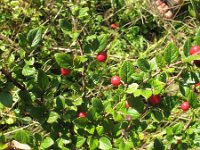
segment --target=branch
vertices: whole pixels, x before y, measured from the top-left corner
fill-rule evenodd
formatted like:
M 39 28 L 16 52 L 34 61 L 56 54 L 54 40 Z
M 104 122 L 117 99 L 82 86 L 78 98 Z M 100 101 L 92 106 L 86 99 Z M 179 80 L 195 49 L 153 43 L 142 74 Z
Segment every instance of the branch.
M 83 66 L 83 70 L 81 74 L 82 76 L 82 80 L 83 94 L 83 99 L 87 98 L 86 97 L 86 82 L 85 75 L 86 65 L 84 62 Z M 77 20 L 73 15 L 70 8 L 68 8 L 69 11 L 71 15 L 73 23 L 74 23 L 74 27 L 75 33 L 78 29 Z M 84 51 L 82 41 L 81 43 L 80 37 L 78 37 L 76 42 L 77 42 L 78 45 L 80 49 L 80 55 L 83 56 L 84 55 Z
M 10 73 L 3 68 L 0 70 L 3 74 L 4 74 L 6 78 L 10 81 L 17 87 L 23 91 L 27 91 L 24 85 L 19 83 L 20 82 L 18 82 L 12 77 Z
M 0 34 L 0 39 L 7 42 L 13 46 L 11 46 L 14 50 L 18 50 L 18 46 L 14 41 L 7 37 L 2 34 Z

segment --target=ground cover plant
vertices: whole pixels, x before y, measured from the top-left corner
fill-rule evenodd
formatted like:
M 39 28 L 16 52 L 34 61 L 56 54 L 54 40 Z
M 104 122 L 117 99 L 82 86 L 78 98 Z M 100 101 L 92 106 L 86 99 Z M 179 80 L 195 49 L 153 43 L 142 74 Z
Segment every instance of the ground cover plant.
M 165 19 L 157 11 L 151 1 L 145 0 L 77 0 L 71 1 L 59 0 L 55 1 L 31 0 L 0 0 L 0 7 L 0 141 L 0 149 L 4 149 L 65 150 L 83 150 L 92 149 L 108 150 L 153 149 L 157 150 L 172 149 L 198 149 L 200 145 L 200 109 L 199 105 L 200 95 L 200 29 L 199 25 L 200 13 L 200 0 L 185 0 L 173 19 Z

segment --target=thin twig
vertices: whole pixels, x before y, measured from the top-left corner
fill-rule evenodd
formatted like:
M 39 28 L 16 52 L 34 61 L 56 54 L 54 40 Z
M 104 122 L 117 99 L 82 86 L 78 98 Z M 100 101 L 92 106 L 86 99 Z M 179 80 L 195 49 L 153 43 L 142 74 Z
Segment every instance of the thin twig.
M 5 133 L 4 132 L 4 136 L 6 136 L 21 130 L 24 129 L 25 129 L 33 125 L 38 124 L 38 122 L 35 122 L 33 123 L 20 128 L 18 128 L 9 132 Z
M 14 41 L 7 37 L 2 34 L 0 34 L 0 39 L 2 39 L 4 41 L 8 42 L 15 51 L 19 50 L 18 49 L 18 46 Z
M 81 74 L 82 76 L 82 80 L 83 94 L 83 99 L 87 98 L 86 97 L 86 82 L 85 75 L 86 65 L 84 62 L 83 66 L 83 70 Z M 70 8 L 68 6 L 68 9 L 71 15 L 72 20 L 74 24 L 74 27 L 75 33 L 78 29 L 77 20 L 73 15 Z M 83 45 L 80 39 L 80 37 L 78 37 L 76 42 L 77 42 L 78 45 L 80 49 L 80 55 L 83 56 L 84 56 L 84 52 Z
M 0 70 L 3 74 L 4 74 L 6 78 L 10 81 L 17 87 L 23 91 L 27 91 L 24 84 L 21 84 L 12 77 L 10 73 L 3 68 Z
M 43 39 L 44 37 L 47 33 L 52 23 L 54 22 L 61 12 L 63 7 L 63 5 L 62 5 L 57 13 L 54 17 L 52 21 L 48 26 L 46 30 L 44 32 L 42 36 Z

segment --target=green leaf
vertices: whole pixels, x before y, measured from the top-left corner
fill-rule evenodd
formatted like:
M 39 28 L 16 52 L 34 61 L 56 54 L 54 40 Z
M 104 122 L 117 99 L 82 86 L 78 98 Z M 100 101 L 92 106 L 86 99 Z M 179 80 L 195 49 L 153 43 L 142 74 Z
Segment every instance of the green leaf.
M 95 126 L 90 124 L 89 124 L 83 129 L 86 131 L 90 134 L 94 134 L 95 130 Z
M 58 109 L 64 109 L 65 107 L 65 98 L 64 97 L 60 95 L 61 96 L 57 97 L 56 101 L 56 105 Z
M 39 86 L 42 90 L 46 90 L 47 89 L 49 85 L 49 81 L 48 77 L 43 70 L 39 69 L 38 72 L 37 81 L 39 85 Z
M 41 143 L 40 148 L 42 149 L 46 149 L 50 147 L 54 144 L 54 140 L 52 138 L 48 137 L 46 137 Z
M 94 150 L 98 148 L 98 139 L 95 139 L 95 138 L 91 136 L 91 137 L 88 138 L 88 142 L 87 142 L 89 146 L 90 150 Z
M 156 138 L 154 141 L 154 149 L 157 150 L 164 150 L 165 148 L 164 144 L 163 144 L 162 140 Z
M 133 83 L 129 85 L 128 86 L 128 87 L 126 91 L 126 93 L 131 94 L 132 94 L 136 91 L 139 86 L 137 83 Z
M 5 92 L 1 92 L 0 95 L 0 103 L 7 107 L 11 107 L 12 105 L 12 95 L 9 93 Z
M 27 35 L 27 40 L 30 46 L 30 47 L 34 47 L 38 46 L 38 45 L 40 42 L 42 38 L 42 29 L 40 28 L 37 28 L 30 30 L 28 34 Z
M 56 53 L 54 56 L 58 65 L 63 68 L 69 69 L 71 66 L 72 62 L 72 58 L 69 54 L 61 53 Z
M 190 56 L 189 56 L 183 59 L 182 61 L 185 62 L 190 62 L 196 60 L 200 60 L 200 55 L 192 55 Z
M 188 96 L 187 95 L 189 103 L 192 108 L 198 108 L 199 106 L 199 101 L 196 94 L 191 90 L 190 91 L 190 92 Z
M 138 89 L 134 92 L 134 96 L 137 97 L 141 95 L 146 99 L 148 99 L 152 94 L 152 90 L 150 89 Z
M 47 121 L 47 122 L 51 124 L 52 123 L 57 122 L 57 119 L 61 117 L 60 116 L 58 113 L 52 111 L 51 113 L 50 111 L 49 117 Z
M 166 130 L 167 135 L 173 135 L 173 128 L 169 126 L 167 126 L 165 130 Z
M 162 112 L 159 110 L 153 110 L 151 114 L 152 118 L 157 122 L 160 122 L 163 118 Z
M 59 148 L 64 149 L 66 147 L 64 146 L 68 144 L 71 143 L 71 140 L 62 138 L 60 138 L 56 140 L 57 143 Z
M 61 29 L 64 33 L 68 33 L 68 32 L 72 31 L 72 25 L 70 21 L 64 19 L 60 19 L 59 21 L 59 25 Z
M 135 120 L 141 117 L 139 116 L 141 115 L 136 109 L 130 108 L 127 110 L 127 115 L 132 117 L 133 120 Z
M 99 126 L 99 124 L 96 128 L 96 131 L 99 136 L 101 136 L 102 135 L 104 131 L 104 127 L 103 126 Z
M 165 63 L 165 58 L 160 54 L 161 55 L 157 55 L 156 58 L 156 62 L 159 68 L 161 68 L 165 67 L 166 61 Z
M 169 64 L 168 65 L 178 60 L 179 52 L 178 47 L 174 44 L 176 43 L 170 43 L 166 48 L 164 52 L 165 61 Z
M 146 59 L 141 58 L 139 59 L 138 59 L 137 63 L 139 68 L 143 71 L 146 72 L 148 72 L 150 69 L 150 65 Z
M 100 52 L 104 50 L 105 50 L 106 47 L 108 43 L 108 38 L 110 37 L 106 34 L 102 34 L 97 38 L 98 42 L 98 46 L 99 46 L 97 50 L 96 51 L 96 52 Z
M 99 140 L 99 149 L 103 150 L 107 150 L 112 148 L 112 145 L 110 141 L 107 137 L 101 137 Z
M 186 57 L 189 56 L 190 49 L 192 46 L 191 39 L 189 37 L 184 44 L 183 46 L 183 50 L 184 54 Z
M 76 147 L 79 148 L 85 143 L 86 139 L 86 138 L 82 136 L 78 136 L 77 138 Z
M 85 127 L 87 124 L 87 119 L 83 117 L 79 118 L 77 118 L 73 120 L 73 122 L 77 127 L 81 128 L 85 128 Z
M 36 69 L 33 67 L 28 66 L 30 65 L 25 65 L 22 70 L 22 74 L 25 76 L 30 76 L 35 74 L 36 73 Z
M 97 99 L 98 98 L 93 98 L 92 103 L 92 105 L 95 111 L 99 113 L 103 112 L 104 108 L 104 107 L 101 100 Z
M 194 45 L 200 45 L 200 28 L 198 28 L 198 30 L 196 32 L 194 39 Z
M 184 133 L 183 132 L 183 128 L 184 128 L 182 123 L 178 123 L 174 125 L 173 128 L 173 133 L 176 134 L 176 135 Z
M 30 135 L 27 131 L 23 130 L 19 130 L 21 131 L 17 131 L 14 136 L 15 140 L 16 140 L 21 143 L 29 143 L 30 141 Z
M 123 82 L 124 81 L 125 83 L 129 83 L 132 79 L 131 77 L 134 71 L 133 66 L 131 62 L 125 61 L 122 66 L 120 70 L 120 76 Z
M 158 80 L 151 79 L 153 80 L 150 81 L 151 87 L 152 85 L 153 92 L 155 95 L 159 94 L 164 88 L 166 84 L 165 83 Z

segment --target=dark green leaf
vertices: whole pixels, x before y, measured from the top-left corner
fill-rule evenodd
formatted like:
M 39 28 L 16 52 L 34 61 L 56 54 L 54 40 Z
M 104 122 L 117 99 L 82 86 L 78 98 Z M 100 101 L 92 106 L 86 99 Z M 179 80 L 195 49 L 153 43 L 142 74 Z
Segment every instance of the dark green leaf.
M 39 86 L 42 90 L 46 90 L 47 89 L 49 85 L 49 81 L 48 77 L 44 71 L 40 69 L 38 71 L 37 81 L 39 85 Z
M 164 150 L 165 149 L 164 145 L 162 141 L 156 138 L 154 141 L 154 150 Z
M 184 44 L 183 46 L 183 50 L 184 54 L 186 57 L 189 56 L 190 49 L 192 46 L 191 39 L 189 37 Z
M 0 103 L 7 107 L 11 107 L 12 105 L 12 95 L 9 93 L 5 92 L 1 92 L 0 95 Z
M 160 122 L 163 118 L 162 112 L 159 110 L 153 110 L 153 111 L 151 115 L 153 119 L 157 122 Z
M 123 82 L 124 81 L 125 83 L 129 83 L 132 79 L 131 77 L 134 71 L 132 63 L 128 61 L 125 61 L 122 66 L 120 70 L 120 76 Z
M 141 58 L 139 59 L 138 59 L 137 63 L 139 68 L 143 71 L 146 72 L 148 72 L 150 69 L 150 65 L 146 59 Z
M 99 36 L 98 38 L 98 42 L 99 44 L 98 43 L 99 46 L 96 52 L 99 52 L 104 51 L 108 43 L 108 38 L 110 37 L 106 34 L 103 34 Z
M 64 109 L 65 107 L 65 98 L 63 96 L 59 96 L 56 100 L 56 104 L 59 110 L 60 109 Z
M 75 118 L 77 119 L 73 120 L 73 122 L 77 127 L 81 128 L 85 128 L 85 127 L 87 124 L 87 119 L 83 117 L 79 118 Z
M 98 98 L 94 98 L 92 101 L 92 105 L 95 111 L 99 113 L 103 112 L 104 108 L 101 100 L 97 99 Z
M 71 67 L 72 61 L 72 57 L 70 55 L 63 53 L 57 53 L 54 55 L 57 63 L 60 67 L 68 69 Z
M 35 47 L 38 46 L 38 45 L 40 42 L 42 38 L 42 29 L 40 28 L 36 28 L 31 30 L 30 30 L 27 36 L 27 40 L 29 44 L 31 47 Z
M 60 26 L 62 31 L 65 33 L 72 31 L 72 25 L 70 21 L 64 19 L 60 19 L 59 22 L 59 26 Z

